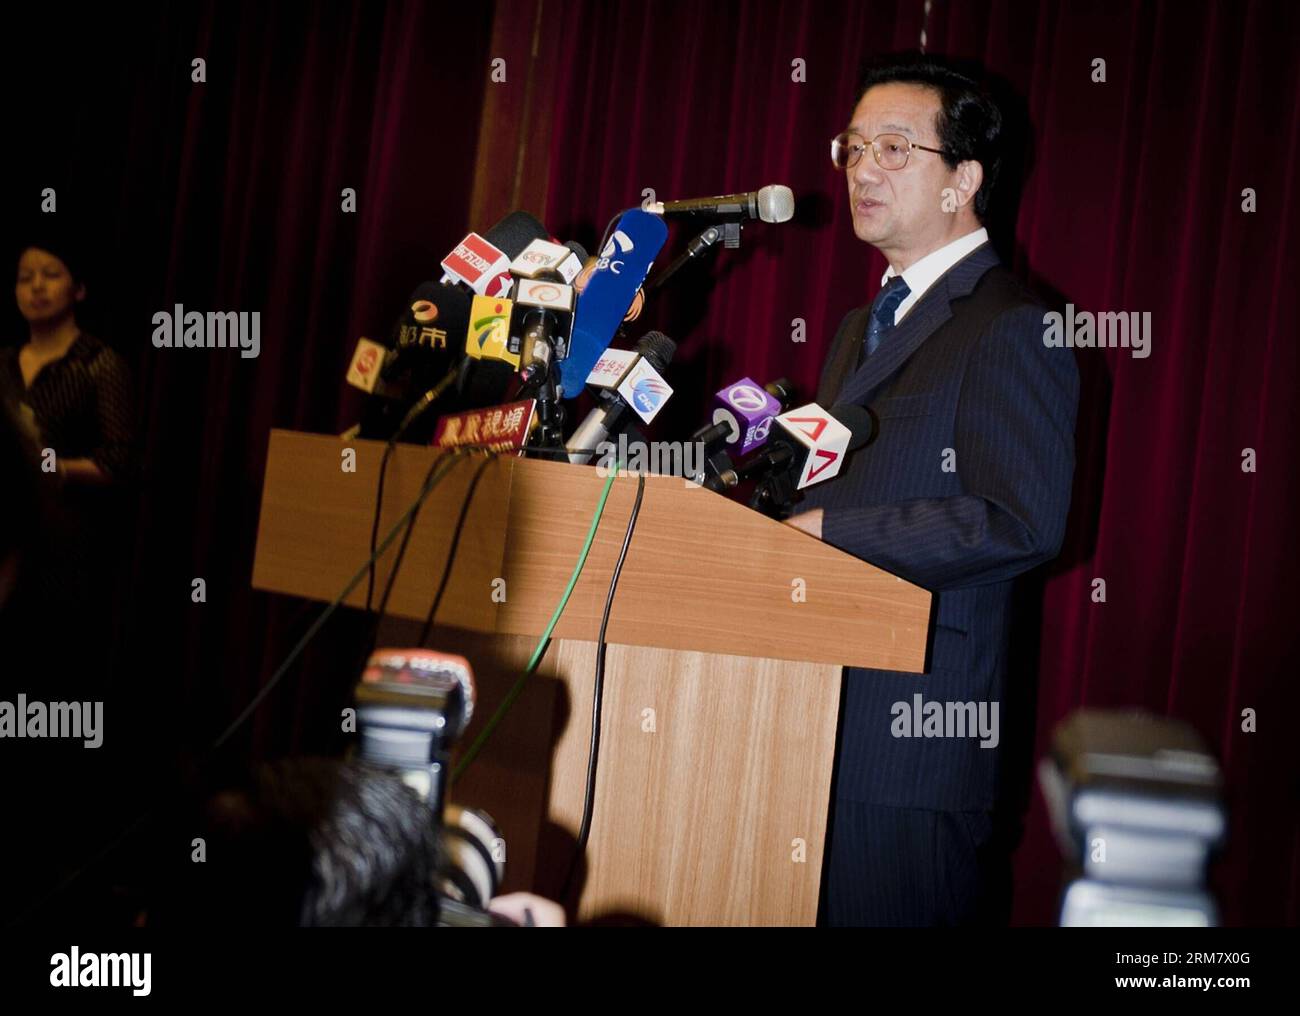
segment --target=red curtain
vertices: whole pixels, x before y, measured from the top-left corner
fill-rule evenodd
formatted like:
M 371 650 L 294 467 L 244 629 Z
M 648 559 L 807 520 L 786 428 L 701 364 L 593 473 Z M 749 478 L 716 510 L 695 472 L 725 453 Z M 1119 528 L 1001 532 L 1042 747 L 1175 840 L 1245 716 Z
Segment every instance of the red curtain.
M 786 373 L 810 393 L 834 329 L 844 311 L 873 297 L 884 261 L 852 235 L 842 179 L 829 165 L 828 143 L 852 110 L 856 72 L 867 55 L 925 44 L 931 52 L 980 61 L 1022 95 L 1033 130 L 1024 169 L 1011 164 L 1008 183 L 1025 176 L 1019 213 L 995 239 L 1011 266 L 1052 300 L 1084 309 L 1151 313 L 1151 355 L 1135 359 L 1127 349 L 1078 350 L 1084 384 L 1078 424 L 1078 461 L 1069 537 L 1034 610 L 1041 612 L 1035 759 L 1046 750 L 1051 727 L 1078 706 L 1136 706 L 1188 720 L 1205 738 L 1225 765 L 1232 822 L 1226 857 L 1215 871 L 1215 887 L 1228 922 L 1295 923 L 1300 913 L 1300 854 L 1295 753 L 1289 728 L 1296 711 L 1296 628 L 1288 617 L 1285 573 L 1296 564 L 1296 414 L 1297 140 L 1300 136 L 1300 9 L 1285 3 L 1141 4 L 932 3 L 910 0 L 861 3 L 606 3 L 591 1 L 544 5 L 567 49 L 541 73 L 556 95 L 546 222 L 590 241 L 614 211 L 640 203 L 648 187 L 661 199 L 745 190 L 786 182 L 801 200 L 799 222 L 745 230 L 744 247 L 678 285 L 647 318 L 683 343 L 672 382 L 682 387 L 676 433 L 702 419 L 702 397 L 744 373 L 764 381 Z M 1037 792 L 1016 862 L 1016 920 L 1052 921 L 1061 868 Z M 1243 710 L 1254 710 L 1256 732 L 1243 732 Z M 1104 60 L 1105 81 L 1095 81 L 1094 60 Z M 806 342 L 796 342 L 797 318 L 806 322 Z M 1093 600 L 1098 578 L 1105 582 L 1105 602 Z
M 1080 705 L 1142 707 L 1190 720 L 1224 761 L 1233 826 L 1214 884 L 1229 923 L 1294 924 L 1300 916 L 1300 850 L 1294 741 L 1296 642 L 1283 582 L 1295 561 L 1296 351 L 1296 180 L 1300 178 L 1300 9 L 1288 2 L 1107 4 L 898 0 L 734 3 L 503 0 L 470 8 L 407 4 L 136 6 L 125 36 L 117 10 L 83 14 L 54 35 L 38 13 L 14 9 L 5 62 L 21 202 L 54 185 L 98 240 L 102 263 L 88 319 L 135 367 L 148 480 L 138 518 L 132 599 L 120 605 L 123 660 L 136 662 L 144 757 L 168 743 L 203 743 L 235 715 L 300 635 L 312 610 L 249 589 L 267 431 L 272 425 L 336 433 L 355 419 L 358 396 L 341 381 L 356 336 L 386 332 L 394 309 L 469 225 L 483 230 L 504 206 L 471 223 L 467 212 L 487 173 L 547 179 L 545 207 L 533 207 L 555 233 L 593 246 L 608 217 L 645 197 L 697 196 L 785 182 L 801 200 L 795 223 L 747 228 L 742 247 L 686 271 L 641 319 L 680 341 L 665 436 L 680 437 L 701 420 L 707 395 L 729 379 L 788 375 L 809 393 L 839 317 L 873 295 L 884 262 L 851 235 L 841 179 L 829 168 L 828 143 L 851 111 L 858 66 L 870 53 L 915 47 L 981 60 L 1023 96 L 1034 131 L 1019 210 L 997 239 L 1010 265 L 1052 298 L 1084 309 L 1151 312 L 1152 355 L 1083 350 L 1077 473 L 1069 536 L 1038 601 L 1036 758 L 1055 723 Z M 334 747 L 363 632 L 356 617 L 339 616 L 238 742 L 272 754 Z M 263 311 L 262 355 L 256 360 L 150 346 L 150 315 L 173 304 Z M 1060 865 L 1035 791 L 1017 866 L 1017 922 L 1051 922 Z M 546 157 L 482 149 L 479 117 L 491 89 L 532 89 L 497 107 L 553 111 Z M 505 82 L 489 80 L 498 41 L 512 55 Z M 208 603 L 190 602 L 192 577 L 207 578 Z M 341 213 L 342 188 L 356 188 L 357 213 Z M 193 58 L 206 59 L 206 83 L 191 81 Z M 22 341 L 22 321 L 11 315 L 7 340 Z M 1255 710 L 1257 732 L 1242 732 L 1244 709 Z M 1106 580 L 1106 602 L 1092 600 L 1095 579 Z

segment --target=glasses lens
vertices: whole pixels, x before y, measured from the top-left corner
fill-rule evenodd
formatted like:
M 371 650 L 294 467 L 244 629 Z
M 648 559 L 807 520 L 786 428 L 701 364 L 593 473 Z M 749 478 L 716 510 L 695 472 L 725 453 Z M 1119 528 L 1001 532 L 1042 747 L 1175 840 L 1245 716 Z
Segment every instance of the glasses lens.
M 831 155 L 833 164 L 836 169 L 844 170 L 856 163 L 865 147 L 865 143 L 862 138 L 855 134 L 845 132 L 833 139 L 831 145 Z
M 873 142 L 875 155 L 881 167 L 887 170 L 897 170 L 903 168 L 907 162 L 910 149 L 910 144 L 905 136 L 897 134 L 880 134 Z

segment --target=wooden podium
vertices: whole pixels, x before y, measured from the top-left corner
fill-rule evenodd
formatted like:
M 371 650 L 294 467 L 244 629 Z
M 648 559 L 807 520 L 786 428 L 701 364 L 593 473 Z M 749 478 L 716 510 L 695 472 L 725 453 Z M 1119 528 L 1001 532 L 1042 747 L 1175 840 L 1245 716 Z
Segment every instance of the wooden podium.
M 581 920 L 667 924 L 809 925 L 815 922 L 835 743 L 842 664 L 923 673 L 931 600 L 928 592 L 681 478 L 650 476 L 610 616 L 597 784 L 590 837 L 579 879 Z M 478 696 L 467 746 L 522 670 L 562 595 L 587 534 L 605 479 L 591 466 L 503 457 L 465 457 L 434 488 L 421 509 L 389 601 L 390 624 L 379 645 L 412 644 L 445 576 L 431 647 L 465 655 L 474 667 Z M 638 485 L 634 476 L 615 480 L 589 558 L 537 673 L 491 741 L 450 792 L 457 802 L 485 809 L 496 819 L 507 845 L 507 887 L 557 896 L 573 855 L 585 796 L 598 626 Z M 254 588 L 329 602 L 336 597 L 367 557 L 383 443 L 275 430 L 271 432 L 253 576 Z M 438 450 L 401 444 L 390 457 L 381 516 L 381 537 L 414 501 Z M 396 555 L 396 541 L 376 566 L 376 603 Z M 344 602 L 364 607 L 364 581 Z M 345 470 L 347 449 L 355 452 L 355 471 Z

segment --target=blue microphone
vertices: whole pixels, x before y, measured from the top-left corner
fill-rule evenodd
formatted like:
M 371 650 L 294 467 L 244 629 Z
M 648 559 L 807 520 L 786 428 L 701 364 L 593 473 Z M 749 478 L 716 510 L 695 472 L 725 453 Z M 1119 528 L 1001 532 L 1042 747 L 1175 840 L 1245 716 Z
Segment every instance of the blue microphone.
M 613 234 L 600 254 L 595 268 L 578 298 L 568 356 L 559 363 L 560 381 L 565 399 L 575 397 L 582 391 L 587 378 L 603 352 L 608 348 L 659 252 L 666 242 L 668 230 L 661 218 L 634 208 L 626 212 L 619 220 Z

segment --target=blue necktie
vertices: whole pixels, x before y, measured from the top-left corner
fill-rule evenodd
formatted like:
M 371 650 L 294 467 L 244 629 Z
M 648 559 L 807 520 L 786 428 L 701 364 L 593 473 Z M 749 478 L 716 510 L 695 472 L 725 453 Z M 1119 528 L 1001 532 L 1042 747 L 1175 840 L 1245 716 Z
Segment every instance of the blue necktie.
M 867 357 L 875 352 L 882 339 L 894 326 L 894 316 L 898 306 L 910 294 L 910 290 L 900 274 L 890 279 L 877 296 L 873 304 L 868 328 L 863 346 L 859 356 L 859 368 Z

